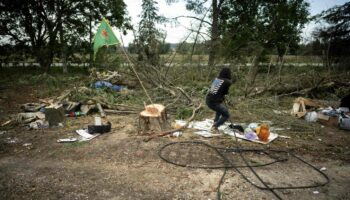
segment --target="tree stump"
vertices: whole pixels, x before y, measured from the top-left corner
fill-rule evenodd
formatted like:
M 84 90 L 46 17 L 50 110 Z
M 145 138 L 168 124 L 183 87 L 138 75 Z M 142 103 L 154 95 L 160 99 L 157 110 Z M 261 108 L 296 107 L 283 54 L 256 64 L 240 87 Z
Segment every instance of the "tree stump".
M 169 127 L 169 124 L 167 120 L 167 115 L 166 110 L 164 106 L 160 104 L 151 104 L 146 106 L 145 105 L 145 110 L 140 113 L 139 116 L 139 125 L 138 130 L 139 134 L 145 134 L 155 132 L 159 132 L 165 130 Z

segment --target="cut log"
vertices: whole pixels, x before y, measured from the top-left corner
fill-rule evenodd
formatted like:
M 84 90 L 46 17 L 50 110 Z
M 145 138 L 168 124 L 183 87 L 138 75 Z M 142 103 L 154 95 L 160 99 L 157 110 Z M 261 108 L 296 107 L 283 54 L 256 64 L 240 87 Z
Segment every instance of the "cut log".
M 139 113 L 139 123 L 138 132 L 142 134 L 153 132 L 157 132 L 161 131 L 165 129 L 169 126 L 169 124 L 167 120 L 167 115 L 166 110 L 164 106 L 160 104 L 152 104 L 145 106 L 145 110 Z
M 201 108 L 202 104 L 200 102 L 199 105 L 193 109 L 191 117 L 187 120 L 186 124 L 182 126 L 175 129 L 164 131 L 160 133 L 157 135 L 151 136 L 145 139 L 144 141 L 147 142 L 153 139 L 154 138 L 160 137 L 171 134 L 178 131 L 182 131 L 182 130 L 186 129 L 189 124 L 194 118 L 197 111 Z

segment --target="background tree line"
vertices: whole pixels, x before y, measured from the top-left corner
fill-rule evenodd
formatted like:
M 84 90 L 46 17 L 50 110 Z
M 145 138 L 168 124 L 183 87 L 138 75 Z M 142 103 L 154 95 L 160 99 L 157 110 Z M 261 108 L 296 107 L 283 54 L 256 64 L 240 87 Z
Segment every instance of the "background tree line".
M 1 44 L 0 48 L 2 59 L 9 54 L 23 52 L 22 56 L 31 55 L 47 73 L 54 58 L 58 58 L 64 63 L 69 59 L 74 59 L 74 53 L 91 54 L 92 29 L 103 16 L 109 20 L 112 26 L 125 30 L 133 30 L 136 39 L 129 45 L 129 52 L 137 54 L 139 61 L 145 61 L 151 65 L 156 66 L 160 63 L 160 54 L 170 53 L 174 51 L 181 54 L 209 54 L 208 65 L 213 67 L 219 58 L 231 61 L 247 56 L 254 57 L 257 62 L 269 54 L 276 54 L 281 62 L 285 54 L 312 55 L 318 55 L 326 59 L 328 67 L 335 62 L 339 62 L 349 56 L 349 17 L 350 9 L 349 3 L 329 9 L 312 18 L 308 13 L 309 4 L 304 0 L 253 0 L 249 1 L 241 0 L 185 0 L 187 9 L 195 14 L 192 18 L 198 20 L 197 27 L 191 31 L 192 41 L 185 41 L 175 46 L 165 42 L 166 34 L 161 25 L 172 21 L 158 14 L 157 0 L 142 0 L 141 20 L 138 25 L 131 25 L 126 9 L 126 5 L 123 0 L 86 1 L 74 0 L 69 1 L 65 0 L 52 1 L 48 0 L 31 0 L 27 1 L 15 0 L 5 0 L 0 2 L 0 26 Z M 320 26 L 314 33 L 314 40 L 306 44 L 301 44 L 301 30 L 309 20 L 317 20 L 329 26 Z M 180 0 L 165 0 L 170 4 L 178 2 Z

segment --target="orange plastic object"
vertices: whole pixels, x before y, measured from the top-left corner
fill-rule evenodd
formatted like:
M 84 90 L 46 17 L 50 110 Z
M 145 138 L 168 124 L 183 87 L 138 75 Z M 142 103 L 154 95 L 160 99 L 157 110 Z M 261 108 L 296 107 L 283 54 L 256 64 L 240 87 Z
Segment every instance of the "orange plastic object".
M 258 136 L 260 140 L 265 142 L 268 141 L 268 138 L 270 134 L 269 128 L 268 124 L 261 124 L 260 129 Z
M 257 127 L 256 127 L 255 131 L 258 136 L 260 133 L 260 131 L 261 127 L 259 126 Z

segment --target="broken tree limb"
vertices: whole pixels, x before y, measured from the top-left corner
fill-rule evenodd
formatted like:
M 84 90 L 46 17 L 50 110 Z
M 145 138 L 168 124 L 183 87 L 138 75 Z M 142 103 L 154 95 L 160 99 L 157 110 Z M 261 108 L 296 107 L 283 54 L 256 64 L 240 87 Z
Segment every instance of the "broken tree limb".
M 189 124 L 194 118 L 197 111 L 202 107 L 202 103 L 199 103 L 199 105 L 193 109 L 191 117 L 187 120 L 186 124 L 178 128 L 162 132 L 161 133 L 157 135 L 151 136 L 145 139 L 144 141 L 147 142 L 155 138 L 160 137 L 171 134 L 172 133 L 186 129 Z
M 101 115 L 101 117 L 105 117 L 106 115 L 100 103 L 96 103 L 96 107 L 97 107 Z
M 116 110 L 108 109 L 104 109 L 105 113 L 118 114 L 134 114 L 138 113 L 138 111 L 126 110 Z
M 69 90 L 67 91 L 63 94 L 61 96 L 57 97 L 57 101 L 60 102 L 62 101 L 70 95 L 71 91 Z
M 176 89 L 177 89 L 188 99 L 191 104 L 193 103 L 192 98 L 191 100 L 191 96 L 190 98 L 189 95 L 180 87 L 176 87 Z
M 136 70 L 134 66 L 134 64 L 130 59 L 124 48 L 124 46 L 121 46 L 121 48 L 126 58 L 129 63 L 131 68 L 135 74 L 140 84 L 149 100 L 150 100 L 151 104 L 153 104 L 153 102 L 146 89 Z M 120 38 L 122 38 L 121 36 Z

